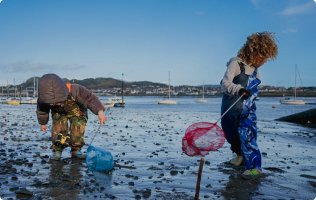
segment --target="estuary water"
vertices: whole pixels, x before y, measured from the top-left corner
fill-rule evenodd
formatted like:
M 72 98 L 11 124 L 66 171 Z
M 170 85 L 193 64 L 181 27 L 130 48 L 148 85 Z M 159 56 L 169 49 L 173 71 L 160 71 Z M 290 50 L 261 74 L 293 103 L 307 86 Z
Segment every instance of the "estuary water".
M 197 103 L 194 101 L 198 97 L 187 97 L 189 96 L 173 98 L 175 97 L 170 98 L 178 101 L 178 105 L 158 105 L 157 100 L 163 99 L 163 97 L 153 96 L 125 96 L 124 101 L 126 104 L 126 108 L 134 110 L 134 109 L 156 111 L 179 112 L 194 112 L 192 113 L 200 112 L 202 113 L 220 117 L 221 107 L 221 97 L 207 98 L 204 98 L 208 100 L 208 103 Z M 260 100 L 256 101 L 257 111 L 257 116 L 258 120 L 272 120 L 311 109 L 316 107 L 316 105 L 312 105 L 308 104 L 304 105 L 291 105 L 279 104 L 280 97 L 260 97 Z M 316 98 L 312 97 L 313 98 L 303 98 L 310 102 L 314 102 Z M 106 102 L 109 97 L 99 97 L 102 101 Z

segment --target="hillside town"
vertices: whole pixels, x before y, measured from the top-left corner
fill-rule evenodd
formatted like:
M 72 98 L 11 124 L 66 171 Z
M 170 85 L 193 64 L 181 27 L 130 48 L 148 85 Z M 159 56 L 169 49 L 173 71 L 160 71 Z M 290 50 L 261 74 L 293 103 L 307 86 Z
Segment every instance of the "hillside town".
M 219 96 L 223 93 L 219 85 L 210 85 L 202 86 L 170 86 L 170 94 L 180 96 L 195 96 L 203 94 L 203 90 L 205 96 Z M 169 89 L 168 85 L 151 85 L 151 84 L 139 86 L 130 84 L 131 86 L 125 87 L 123 83 L 124 95 L 137 96 L 151 96 L 163 96 L 169 94 Z M 28 97 L 37 96 L 37 92 L 36 85 L 32 85 L 27 87 L 23 87 L 20 85 L 10 85 L 6 86 L 2 86 L 0 92 L 1 96 L 6 96 L 17 97 L 21 94 L 22 97 Z M 285 87 L 263 86 L 259 86 L 259 94 L 263 94 L 269 96 L 287 96 L 293 94 L 295 89 L 294 87 Z M 104 96 L 121 95 L 122 91 L 122 84 L 113 88 L 101 89 L 95 89 L 87 88 L 89 89 L 99 96 Z M 316 96 L 316 87 L 298 87 L 295 91 L 299 94 L 307 96 Z
M 124 88 L 124 94 L 127 95 L 168 95 L 169 91 L 168 85 L 164 87 L 149 85 L 145 85 L 141 87 L 130 87 Z M 203 94 L 203 86 L 170 86 L 171 95 L 186 96 L 195 96 Z M 285 94 L 294 93 L 294 87 L 288 87 L 290 88 L 283 87 L 263 86 L 259 86 L 259 93 L 265 93 L 278 94 L 283 93 Z M 122 93 L 122 87 L 114 87 L 116 88 L 101 90 L 102 89 L 95 90 L 91 90 L 100 96 L 104 96 L 116 94 L 117 95 Z M 221 86 L 217 85 L 214 85 L 210 87 L 204 87 L 204 96 L 217 96 L 222 94 Z M 300 87 L 302 88 L 296 88 L 296 93 L 316 94 L 316 87 L 304 87 L 306 88 Z

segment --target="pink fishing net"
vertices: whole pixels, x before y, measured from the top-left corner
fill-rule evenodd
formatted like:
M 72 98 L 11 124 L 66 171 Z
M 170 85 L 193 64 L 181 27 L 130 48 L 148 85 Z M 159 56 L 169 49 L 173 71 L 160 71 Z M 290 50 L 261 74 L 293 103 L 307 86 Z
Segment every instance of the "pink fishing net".
M 213 151 L 218 149 L 222 147 L 224 145 L 225 141 L 225 135 L 222 129 L 215 123 L 204 122 L 201 122 L 193 124 L 186 129 L 185 135 L 182 140 L 182 148 L 184 153 L 189 156 L 203 156 L 207 155 L 209 151 Z

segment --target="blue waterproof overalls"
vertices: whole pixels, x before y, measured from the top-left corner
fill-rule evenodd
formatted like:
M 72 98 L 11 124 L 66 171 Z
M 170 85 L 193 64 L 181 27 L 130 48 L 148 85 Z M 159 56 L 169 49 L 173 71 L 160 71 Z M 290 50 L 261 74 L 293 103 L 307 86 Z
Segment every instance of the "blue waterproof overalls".
M 257 74 L 257 69 L 250 75 L 245 74 L 244 64 L 240 61 L 236 61 L 240 65 L 241 73 L 233 79 L 233 84 L 239 84 L 243 87 L 250 90 L 252 95 L 246 100 L 242 100 L 242 99 L 235 104 L 229 112 L 225 114 L 221 120 L 222 128 L 226 136 L 227 141 L 231 144 L 231 150 L 238 155 L 242 155 L 246 170 L 256 168 L 261 169 L 261 154 L 258 147 L 256 140 L 257 140 L 257 120 L 255 112 L 256 110 L 255 98 L 257 97 L 258 93 L 258 85 L 261 83 L 259 79 L 256 78 Z M 231 96 L 224 93 L 223 94 L 221 111 L 222 115 L 240 96 Z

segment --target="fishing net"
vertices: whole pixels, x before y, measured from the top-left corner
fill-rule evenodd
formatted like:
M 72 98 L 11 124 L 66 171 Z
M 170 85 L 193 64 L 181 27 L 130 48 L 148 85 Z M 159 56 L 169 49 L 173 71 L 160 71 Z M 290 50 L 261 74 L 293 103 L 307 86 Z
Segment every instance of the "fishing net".
M 215 123 L 204 122 L 201 122 L 193 124 L 186 129 L 185 134 L 185 135 L 182 140 L 182 149 L 185 154 L 189 156 L 201 156 L 203 157 L 208 154 L 209 151 L 213 151 L 218 149 L 222 147 L 224 145 L 225 141 L 225 135 L 222 129 Z

